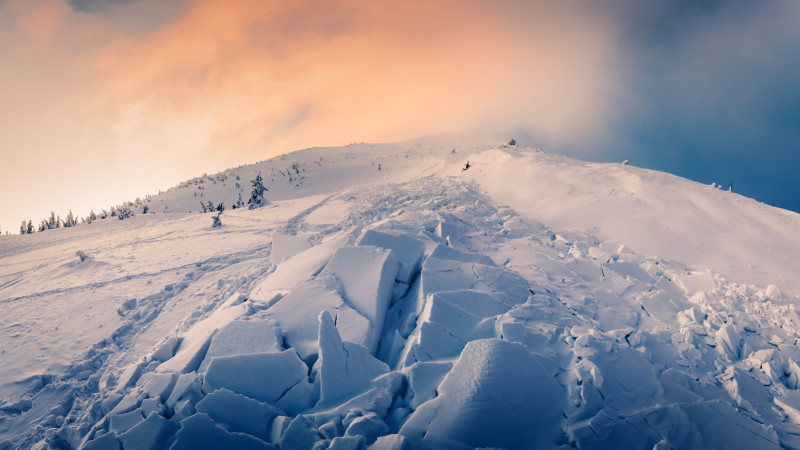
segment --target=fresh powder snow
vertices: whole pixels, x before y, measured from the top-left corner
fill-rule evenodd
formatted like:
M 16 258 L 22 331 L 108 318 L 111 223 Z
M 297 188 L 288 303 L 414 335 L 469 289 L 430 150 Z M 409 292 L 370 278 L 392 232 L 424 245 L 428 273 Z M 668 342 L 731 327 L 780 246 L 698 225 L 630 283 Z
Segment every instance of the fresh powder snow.
M 309 149 L 191 180 L 144 200 L 150 213 L 28 235 L 0 237 L 0 448 L 171 449 L 226 448 L 265 449 L 800 448 L 800 313 L 800 216 L 726 191 L 627 164 L 590 164 L 470 133 L 431 136 L 400 143 Z M 251 182 L 260 174 L 264 181 L 266 206 L 247 209 Z M 226 205 L 215 228 L 207 203 Z

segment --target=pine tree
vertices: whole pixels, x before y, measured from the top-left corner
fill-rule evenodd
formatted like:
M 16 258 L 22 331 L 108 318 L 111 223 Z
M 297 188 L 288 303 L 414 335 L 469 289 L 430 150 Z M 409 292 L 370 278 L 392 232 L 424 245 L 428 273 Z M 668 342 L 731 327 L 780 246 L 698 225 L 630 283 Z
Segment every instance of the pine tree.
M 142 210 L 142 214 L 147 214 L 149 211 L 149 207 L 148 205 L 144 205 Z
M 34 234 L 35 230 L 31 220 L 28 220 L 27 225 L 27 234 Z
M 63 224 L 64 227 L 66 228 L 75 226 L 77 223 L 77 221 L 74 216 L 72 211 L 70 209 L 69 212 L 68 216 L 64 219 Z
M 47 229 L 54 229 L 58 227 L 58 223 L 54 212 L 52 210 L 49 218 L 46 223 L 47 227 Z
M 42 232 L 48 229 L 46 220 L 42 220 L 42 222 L 40 223 L 38 231 L 41 232 Z
M 23 219 L 20 229 L 20 234 L 22 235 L 27 234 L 27 222 L 24 220 Z
M 251 193 L 251 197 L 248 201 L 249 209 L 253 209 L 262 206 L 267 203 L 264 197 L 264 192 L 269 190 L 263 185 L 263 179 L 259 173 L 255 179 L 251 181 L 253 188 Z

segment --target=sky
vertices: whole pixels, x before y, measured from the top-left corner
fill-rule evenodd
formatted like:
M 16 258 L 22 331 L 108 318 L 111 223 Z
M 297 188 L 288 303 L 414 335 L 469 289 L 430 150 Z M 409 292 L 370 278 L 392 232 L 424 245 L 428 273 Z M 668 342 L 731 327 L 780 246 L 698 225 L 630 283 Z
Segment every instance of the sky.
M 740 0 L 650 1 L 437 0 L 410 2 L 329 0 L 0 0 L 0 230 L 16 233 L 23 218 L 38 223 L 52 210 L 63 216 L 70 209 L 81 215 L 166 189 L 186 179 L 261 160 L 301 148 L 403 140 L 427 134 L 478 128 L 553 152 L 598 162 L 630 160 L 633 165 L 669 172 L 706 184 L 713 182 L 773 205 L 800 212 L 800 3 L 795 0 L 747 1 Z

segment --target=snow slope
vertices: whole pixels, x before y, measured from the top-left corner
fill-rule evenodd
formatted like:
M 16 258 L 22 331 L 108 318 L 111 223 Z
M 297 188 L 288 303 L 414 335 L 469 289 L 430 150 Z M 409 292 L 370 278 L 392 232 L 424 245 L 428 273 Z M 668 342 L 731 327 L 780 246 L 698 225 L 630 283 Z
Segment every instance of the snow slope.
M 398 448 L 553 447 L 800 448 L 799 333 L 800 215 L 773 208 L 735 194 L 633 166 L 586 163 L 471 135 L 441 135 L 394 144 L 356 144 L 341 148 L 311 149 L 193 180 L 144 200 L 154 213 L 0 240 L 0 448 Z M 270 205 L 254 210 L 230 209 L 258 172 L 265 178 Z M 222 228 L 211 228 L 211 214 L 199 214 L 200 201 L 226 204 Z

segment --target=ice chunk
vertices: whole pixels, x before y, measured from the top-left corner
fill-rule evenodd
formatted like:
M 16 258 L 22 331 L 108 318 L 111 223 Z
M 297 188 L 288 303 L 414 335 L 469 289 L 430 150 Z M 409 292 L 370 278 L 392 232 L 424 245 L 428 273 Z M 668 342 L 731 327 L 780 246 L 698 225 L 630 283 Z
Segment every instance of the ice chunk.
M 139 384 L 142 385 L 142 391 L 147 397 L 158 398 L 161 402 L 165 402 L 174 387 L 176 380 L 176 375 L 173 373 L 163 373 L 151 372 L 146 374 L 139 380 Z
M 311 247 L 308 241 L 305 237 L 277 232 L 272 232 L 272 247 L 270 255 L 270 259 L 276 266 L 284 260 L 297 254 Z
M 83 446 L 82 445 L 81 450 L 117 450 L 121 449 L 121 445 L 115 433 L 113 432 L 108 432 L 88 442 Z
M 172 358 L 177 350 L 182 338 L 177 336 L 171 336 L 163 343 L 159 349 L 152 354 L 152 359 L 158 361 L 162 362 Z
M 392 250 L 396 256 L 398 268 L 397 273 L 396 280 L 401 283 L 410 284 L 414 274 L 418 271 L 420 262 L 424 254 L 425 248 L 425 244 L 421 241 L 405 235 L 393 235 L 374 230 L 367 230 L 360 238 L 357 242 L 358 245 L 369 245 L 386 249 Z
M 563 390 L 537 359 L 522 345 L 496 339 L 486 339 L 468 343 L 452 370 L 439 387 L 439 396 L 424 404 L 411 415 L 400 431 L 417 447 L 432 448 L 451 447 L 500 447 L 509 449 L 520 448 L 555 447 L 561 432 Z
M 317 379 L 320 386 L 320 399 L 318 405 L 323 406 L 333 406 L 339 400 L 349 398 L 366 390 L 374 378 L 390 371 L 388 366 L 370 355 L 366 348 L 355 344 L 343 343 L 330 315 L 326 310 L 319 314 L 319 355 L 318 366 L 319 374 Z
M 123 390 L 137 382 L 143 371 L 143 363 L 133 363 L 126 368 L 122 373 L 117 381 L 116 390 L 121 393 Z
M 203 388 L 203 392 L 211 392 L 217 389 L 225 388 L 259 401 L 273 404 L 279 399 L 291 388 L 301 381 L 307 379 L 307 367 L 294 350 L 290 349 L 280 353 L 245 354 L 217 357 L 212 360 L 206 373 Z
M 152 412 L 161 415 L 165 415 L 166 409 L 161 402 L 159 398 L 148 398 L 141 401 L 139 409 L 141 410 L 144 417 L 148 416 Z
M 352 247 L 339 248 L 325 267 L 325 272 L 333 275 L 341 285 L 342 295 L 347 304 L 369 320 L 372 326 L 366 344 L 371 353 L 375 353 L 381 335 L 386 313 L 390 302 L 394 280 L 397 273 L 397 260 L 392 251 L 371 246 Z
M 459 239 L 459 235 L 460 233 L 458 228 L 456 225 L 446 222 L 442 221 L 437 224 L 434 234 L 439 237 L 445 239 L 450 238 L 455 240 Z
M 314 391 L 314 387 L 307 378 L 303 378 L 283 395 L 283 397 L 276 401 L 275 405 L 283 410 L 288 414 L 295 415 L 309 408 L 317 399 Z
M 378 415 L 373 412 L 370 412 L 353 420 L 347 428 L 344 436 L 363 436 L 368 444 L 372 444 L 379 437 L 385 435 L 390 431 L 388 426 L 382 421 Z
M 168 372 L 185 373 L 196 371 L 203 359 L 210 343 L 211 338 L 217 330 L 232 321 L 251 312 L 251 307 L 247 302 L 241 303 L 242 296 L 238 294 L 232 296 L 208 317 L 197 323 L 184 335 L 175 356 L 163 363 L 156 370 L 160 372 Z
M 212 338 L 204 359 L 197 371 L 204 372 L 207 368 L 212 358 L 216 356 L 225 356 L 242 353 L 266 353 L 282 351 L 281 340 L 275 322 L 271 320 L 235 320 L 222 327 Z
M 434 293 L 427 301 L 419 320 L 435 323 L 445 329 L 456 338 L 465 340 L 469 340 L 475 327 L 479 324 L 481 319 L 464 309 L 459 308 L 449 301 L 453 296 Z
M 322 439 L 314 423 L 302 415 L 298 415 L 292 420 L 282 434 L 279 446 L 282 450 L 311 450 L 315 442 Z
M 186 395 L 192 392 L 199 394 L 202 386 L 202 381 L 199 375 L 195 372 L 189 372 L 191 373 L 181 374 L 177 380 L 175 386 L 165 404 L 169 409 L 173 408 L 178 401 Z
M 774 397 L 774 403 L 782 409 L 794 424 L 800 424 L 800 391 L 796 390 L 788 390 L 783 395 Z
M 159 448 L 162 443 L 172 431 L 170 426 L 165 418 L 155 413 L 151 413 L 146 419 L 124 433 L 119 435 L 119 439 L 125 449 L 130 449 L 153 450 Z
M 509 308 L 507 304 L 499 299 L 496 295 L 485 292 L 481 292 L 473 290 L 460 290 L 456 291 L 447 291 L 434 293 L 436 297 L 460 308 L 474 315 L 482 318 L 486 318 L 506 313 Z
M 330 445 L 328 446 L 327 450 L 362 450 L 366 448 L 366 444 L 365 439 L 361 436 L 341 436 L 339 437 L 334 437 L 331 441 Z
M 204 448 L 213 449 L 262 450 L 276 450 L 276 447 L 249 435 L 236 432 L 229 432 L 212 421 L 208 415 L 203 413 L 199 413 L 181 421 L 181 427 L 177 434 L 176 440 L 169 450 L 192 450 Z
M 446 374 L 453 368 L 453 362 L 417 362 L 412 365 L 406 373 L 408 381 L 408 390 L 409 394 L 407 400 L 411 408 L 416 410 L 419 406 L 435 397 L 437 388 Z
M 338 248 L 352 241 L 352 236 L 348 233 L 341 233 L 317 245 L 299 253 L 285 260 L 263 281 L 252 290 L 249 296 L 252 301 L 266 303 L 275 298 L 276 294 L 289 292 L 305 280 L 317 274 L 325 265 Z
M 145 418 L 142 414 L 141 410 L 137 409 L 126 413 L 114 414 L 109 414 L 109 431 L 112 431 L 118 434 L 123 433 L 139 423 L 145 420 Z
M 397 434 L 388 435 L 379 437 L 373 444 L 369 446 L 368 450 L 411 450 L 412 447 L 408 440 L 403 435 Z
M 526 280 L 517 274 L 506 269 L 475 263 L 461 262 L 428 257 L 423 264 L 422 273 L 422 298 L 426 298 L 430 293 L 463 290 L 472 290 L 504 294 L 510 305 L 514 305 L 524 302 L 530 294 L 529 286 Z
M 699 271 L 686 274 L 677 275 L 675 278 L 676 283 L 684 292 L 688 296 L 698 292 L 710 292 L 716 290 L 716 284 L 711 274 L 706 271 Z
M 725 324 L 717 331 L 716 336 L 719 347 L 721 349 L 732 359 L 736 359 L 740 357 L 740 351 L 741 339 L 735 327 L 731 324 Z
M 651 276 L 637 264 L 632 262 L 608 262 L 610 263 L 603 264 L 603 266 L 612 270 L 624 278 L 629 278 L 640 281 L 648 285 L 652 285 L 655 281 L 652 276 Z
M 267 310 L 266 314 L 277 322 L 282 333 L 288 345 L 296 349 L 302 358 L 317 353 L 318 325 L 318 315 L 324 310 L 330 310 L 336 318 L 336 323 L 340 334 L 344 340 L 366 345 L 369 339 L 371 324 L 369 320 L 348 306 L 335 290 L 339 287 L 331 277 L 320 276 L 315 279 L 306 281 Z
M 269 440 L 273 418 L 282 414 L 280 410 L 268 404 L 257 401 L 223 388 L 209 394 L 195 405 L 197 412 L 208 414 L 211 419 L 224 426 L 230 431 L 247 433 L 265 440 Z
M 485 255 L 474 253 L 467 253 L 448 246 L 438 244 L 431 253 L 429 257 L 445 260 L 449 260 L 461 262 L 471 262 L 490 266 L 494 266 L 496 265 L 492 259 Z

